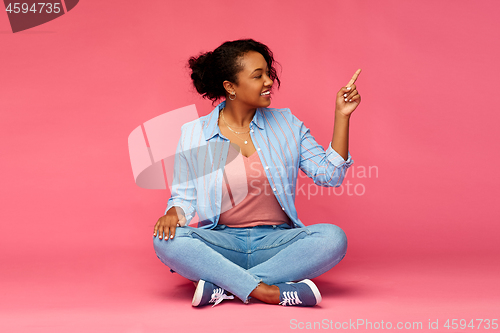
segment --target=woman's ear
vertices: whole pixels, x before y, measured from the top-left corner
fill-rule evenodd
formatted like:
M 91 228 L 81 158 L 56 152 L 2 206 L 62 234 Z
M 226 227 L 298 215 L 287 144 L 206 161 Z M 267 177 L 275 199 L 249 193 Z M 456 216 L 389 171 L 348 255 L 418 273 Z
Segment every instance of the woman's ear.
M 235 91 L 233 83 L 230 83 L 232 82 L 226 80 L 226 81 L 223 82 L 223 85 L 227 93 L 227 94 L 231 95 L 229 94 L 234 94 Z

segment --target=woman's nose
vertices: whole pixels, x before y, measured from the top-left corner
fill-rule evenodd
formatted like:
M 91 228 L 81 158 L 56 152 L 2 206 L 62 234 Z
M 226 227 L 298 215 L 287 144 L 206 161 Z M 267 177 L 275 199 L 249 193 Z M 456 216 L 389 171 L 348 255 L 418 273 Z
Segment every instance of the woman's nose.
M 266 86 L 271 87 L 273 84 L 273 80 L 270 79 L 268 75 L 267 78 L 267 79 L 265 83 Z

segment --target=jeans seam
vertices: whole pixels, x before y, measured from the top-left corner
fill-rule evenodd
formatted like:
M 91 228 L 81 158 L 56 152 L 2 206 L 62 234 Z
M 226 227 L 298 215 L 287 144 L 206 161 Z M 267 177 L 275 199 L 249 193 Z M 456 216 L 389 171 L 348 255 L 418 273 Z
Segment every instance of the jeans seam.
M 247 253 L 246 258 L 246 263 L 247 268 L 246 268 L 248 271 L 250 264 L 250 258 L 252 253 L 251 248 L 251 244 L 250 235 L 251 233 L 250 229 L 247 229 L 246 246 L 247 247 L 246 252 Z
M 194 230 L 190 230 L 192 231 L 189 231 L 187 236 L 194 238 L 192 235 L 192 233 L 196 233 L 197 236 L 201 238 L 206 242 L 210 244 L 224 249 L 233 251 L 241 253 L 246 253 L 246 252 L 236 248 L 227 246 L 228 245 L 222 245 L 217 243 L 212 240 L 206 238 L 201 235 Z
M 282 243 L 275 245 L 270 245 L 257 248 L 252 252 L 255 252 L 259 250 L 269 249 L 281 246 L 286 244 L 298 237 L 302 232 L 306 232 L 307 235 L 309 235 L 311 234 L 310 230 L 308 234 L 307 230 L 302 230 L 304 231 L 301 231 L 284 243 Z

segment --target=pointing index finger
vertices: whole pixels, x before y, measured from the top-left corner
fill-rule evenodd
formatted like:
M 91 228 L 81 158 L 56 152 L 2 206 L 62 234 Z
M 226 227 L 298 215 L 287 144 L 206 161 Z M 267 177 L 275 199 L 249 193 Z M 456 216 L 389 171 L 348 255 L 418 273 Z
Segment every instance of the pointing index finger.
M 361 71 L 361 69 L 358 69 L 353 76 L 349 82 L 346 86 L 347 87 L 352 86 L 350 85 L 354 84 L 358 77 Z

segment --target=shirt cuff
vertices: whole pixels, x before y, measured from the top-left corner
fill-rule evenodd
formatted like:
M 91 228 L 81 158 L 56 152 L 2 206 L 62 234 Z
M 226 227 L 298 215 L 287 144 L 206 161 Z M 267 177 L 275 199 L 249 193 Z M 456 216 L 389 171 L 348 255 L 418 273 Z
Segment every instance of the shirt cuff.
M 190 222 L 194 216 L 195 210 L 193 209 L 188 209 L 188 207 L 186 205 L 180 204 L 173 202 L 173 200 L 169 200 L 167 207 L 165 211 L 165 214 L 167 214 L 168 210 L 172 208 L 173 207 L 177 207 L 181 208 L 185 215 L 186 219 L 186 223 L 180 223 L 181 227 L 182 227 L 190 223 Z
M 333 142 L 330 142 L 326 151 L 326 156 L 329 161 L 337 167 L 344 166 L 347 168 L 351 166 L 352 165 L 354 161 L 353 161 L 350 153 L 348 150 L 348 157 L 347 161 L 331 147 L 332 143 Z

